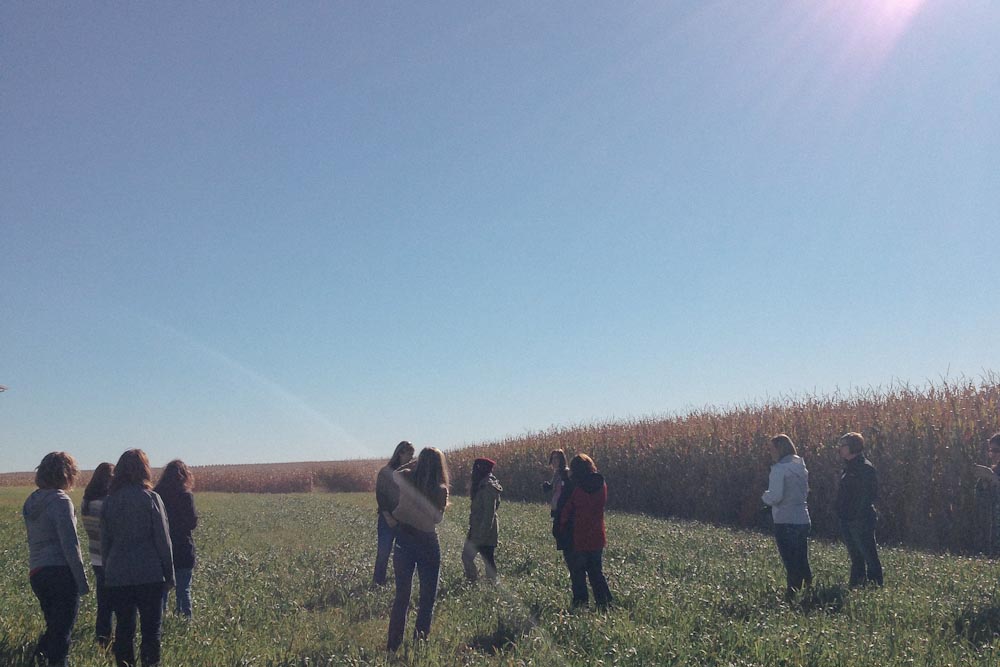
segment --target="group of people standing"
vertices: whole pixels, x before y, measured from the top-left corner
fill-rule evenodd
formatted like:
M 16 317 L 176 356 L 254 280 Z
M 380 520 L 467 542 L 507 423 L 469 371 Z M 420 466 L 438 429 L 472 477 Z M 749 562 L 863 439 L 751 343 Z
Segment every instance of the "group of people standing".
M 414 570 L 419 580 L 418 609 L 414 632 L 414 639 L 426 638 L 430 632 L 441 564 L 441 552 L 437 532 L 449 500 L 449 479 L 444 454 L 436 448 L 424 448 L 414 461 L 414 445 L 402 440 L 376 478 L 377 526 L 377 551 L 372 584 L 376 587 L 386 585 L 389 559 L 391 554 L 395 576 L 395 596 L 389 620 L 387 648 L 391 653 L 402 644 L 409 607 Z M 553 470 L 552 479 L 543 483 L 544 490 L 551 494 L 552 533 L 558 550 L 562 551 L 570 575 L 573 607 L 588 604 L 588 578 L 598 608 L 606 608 L 613 600 L 602 567 L 602 556 L 606 541 L 604 510 L 607 499 L 607 487 L 593 460 L 585 454 L 576 455 L 568 465 L 565 453 L 560 449 L 551 451 L 549 462 Z M 495 555 L 499 533 L 498 511 L 503 488 L 494 474 L 495 461 L 481 456 L 473 461 L 470 484 L 470 511 L 467 532 L 461 558 L 466 579 L 472 584 L 478 580 L 477 555 L 483 559 L 486 579 L 495 584 L 498 575 Z
M 808 558 L 808 537 L 811 527 L 807 501 L 808 491 L 808 471 L 792 440 L 784 433 L 771 438 L 772 466 L 767 490 L 762 494 L 762 501 L 771 508 L 775 539 L 779 554 L 786 570 L 786 597 L 791 598 L 803 587 L 811 586 L 813 577 Z M 883 585 L 883 571 L 878 552 L 875 535 L 877 516 L 874 505 L 878 495 L 877 471 L 864 454 L 865 442 L 861 433 L 849 432 L 840 437 L 837 444 L 840 456 L 844 463 L 835 501 L 835 510 L 840 524 L 841 534 L 851 560 L 850 586 Z
M 191 580 L 196 559 L 192 533 L 198 522 L 192 493 L 193 477 L 184 462 L 175 460 L 166 465 L 154 489 L 148 457 L 140 448 L 125 451 L 116 464 L 102 463 L 96 468 L 84 492 L 81 512 L 89 543 L 89 558 L 93 569 L 97 600 L 96 641 L 103 647 L 111 646 L 117 667 L 136 666 L 134 643 L 138 616 L 141 633 L 140 658 L 144 667 L 160 664 L 161 625 L 170 589 L 176 587 L 176 612 L 191 618 Z M 81 597 L 90 591 L 76 529 L 75 507 L 67 494 L 80 474 L 74 457 L 65 452 L 53 452 L 45 456 L 36 470 L 36 489 L 22 507 L 29 545 L 29 580 L 45 618 L 46 628 L 36 644 L 35 655 L 46 665 L 67 665 L 71 634 L 77 618 Z

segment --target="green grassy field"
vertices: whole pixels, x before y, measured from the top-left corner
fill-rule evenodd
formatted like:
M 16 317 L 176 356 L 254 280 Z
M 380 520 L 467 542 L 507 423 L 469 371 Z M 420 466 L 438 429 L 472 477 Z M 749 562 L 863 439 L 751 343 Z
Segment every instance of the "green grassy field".
M 441 531 L 443 567 L 431 639 L 415 649 L 408 641 L 392 660 L 383 653 L 392 589 L 368 590 L 374 556 L 374 507 L 371 495 L 238 495 L 202 493 L 196 496 L 202 520 L 196 535 L 200 560 L 194 578 L 195 620 L 189 624 L 168 616 L 164 626 L 163 665 L 174 667 L 184 665 L 541 665 L 996 665 L 1000 659 L 1000 642 L 957 634 L 956 620 L 971 619 L 973 632 L 1000 628 L 1000 597 L 996 592 L 1000 567 L 990 561 L 890 549 L 884 551 L 887 586 L 882 590 L 850 591 L 843 588 L 847 573 L 846 554 L 839 544 L 813 541 L 812 560 L 819 596 L 782 603 L 783 572 L 771 539 L 766 535 L 622 514 L 609 514 L 605 566 L 617 604 L 611 612 L 569 612 L 569 578 L 550 539 L 547 512 L 541 505 L 506 503 L 501 509 L 500 586 L 465 584 L 459 560 L 468 500 L 455 498 Z M 43 621 L 27 581 L 27 550 L 19 507 L 30 489 L 0 489 L 0 665 L 24 666 Z M 81 667 L 111 663 L 93 642 L 94 597 L 86 597 L 75 632 L 70 664 Z

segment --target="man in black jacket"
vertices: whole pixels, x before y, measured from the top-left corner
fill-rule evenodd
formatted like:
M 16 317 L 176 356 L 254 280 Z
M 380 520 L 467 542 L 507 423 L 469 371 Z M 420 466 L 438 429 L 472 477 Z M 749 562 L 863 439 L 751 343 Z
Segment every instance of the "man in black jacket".
M 870 583 L 883 586 L 883 572 L 879 557 L 875 538 L 876 514 L 873 504 L 878 494 L 878 484 L 876 470 L 864 455 L 864 438 L 860 433 L 850 432 L 843 435 L 838 442 L 840 456 L 845 462 L 836 498 L 836 511 L 841 524 L 842 535 L 851 559 L 850 587 L 861 586 Z

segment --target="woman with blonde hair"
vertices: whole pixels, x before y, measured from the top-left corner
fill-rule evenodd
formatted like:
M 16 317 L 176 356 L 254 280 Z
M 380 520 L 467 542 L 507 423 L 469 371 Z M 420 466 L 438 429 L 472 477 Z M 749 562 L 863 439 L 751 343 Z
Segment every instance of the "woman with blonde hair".
M 195 560 L 195 545 L 192 534 L 198 524 L 198 516 L 195 507 L 193 493 L 194 477 L 185 463 L 178 458 L 169 462 L 164 468 L 154 491 L 160 496 L 167 514 L 174 566 L 175 592 L 176 599 L 175 612 L 188 618 L 192 618 L 191 584 Z M 166 588 L 163 592 L 162 603 L 164 612 L 166 612 L 169 593 Z
M 123 453 L 115 466 L 114 476 L 102 511 L 101 528 L 101 550 L 109 596 L 117 622 L 113 647 L 117 667 L 130 667 L 136 664 L 134 642 L 138 612 L 142 633 L 140 649 L 142 664 L 146 666 L 157 665 L 160 660 L 160 647 L 163 591 L 174 584 L 174 569 L 168 522 L 162 500 L 152 489 L 151 472 L 147 455 L 140 449 L 130 449 Z
M 763 493 L 762 502 L 771 507 L 776 545 L 786 570 L 786 599 L 791 599 L 798 590 L 812 585 L 812 574 L 808 557 L 808 540 L 811 524 L 807 503 L 809 489 L 808 478 L 809 474 L 804 461 L 798 454 L 795 445 L 786 434 L 778 434 L 771 439 L 771 456 L 773 464 L 770 472 L 768 489 Z
M 89 591 L 76 529 L 76 521 L 73 503 L 66 492 L 71 489 L 78 474 L 76 460 L 67 452 L 51 452 L 44 457 L 36 470 L 35 481 L 38 488 L 25 501 L 22 512 L 26 526 L 29 551 L 29 576 L 31 588 L 39 602 L 47 625 L 36 646 L 35 656 L 50 665 L 66 665 L 71 639 L 71 634 L 79 611 L 80 597 Z
M 396 528 L 396 542 L 393 554 L 396 591 L 389 622 L 387 646 L 389 651 L 395 651 L 402 643 L 409 606 L 414 568 L 419 576 L 419 604 L 414 634 L 416 638 L 426 638 L 430 631 L 441 563 L 440 547 L 435 527 L 442 521 L 449 497 L 449 476 L 444 454 L 437 448 L 423 448 L 415 463 L 397 470 L 393 476 L 399 491 L 398 501 L 392 510 L 383 513 L 389 525 Z

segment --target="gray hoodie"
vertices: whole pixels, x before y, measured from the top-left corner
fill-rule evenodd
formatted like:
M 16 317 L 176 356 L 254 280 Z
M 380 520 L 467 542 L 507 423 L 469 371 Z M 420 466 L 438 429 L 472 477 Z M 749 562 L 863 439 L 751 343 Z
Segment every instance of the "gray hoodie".
M 76 530 L 76 518 L 72 500 L 64 491 L 57 489 L 38 489 L 29 496 L 24 504 L 22 512 L 26 524 L 29 552 L 29 568 L 33 570 L 44 567 L 55 566 L 69 567 L 76 583 L 78 595 L 86 594 L 89 590 L 86 578 L 78 536 Z
M 807 506 L 808 484 L 808 471 L 802 458 L 790 453 L 772 466 L 769 478 L 769 486 L 762 496 L 762 501 L 772 508 L 772 517 L 775 524 L 811 524 Z
M 101 515 L 100 534 L 105 583 L 109 587 L 129 586 L 156 583 L 166 583 L 171 586 L 174 581 L 174 570 L 168 520 L 161 498 L 158 494 L 139 485 L 130 485 L 116 491 L 105 499 Z

